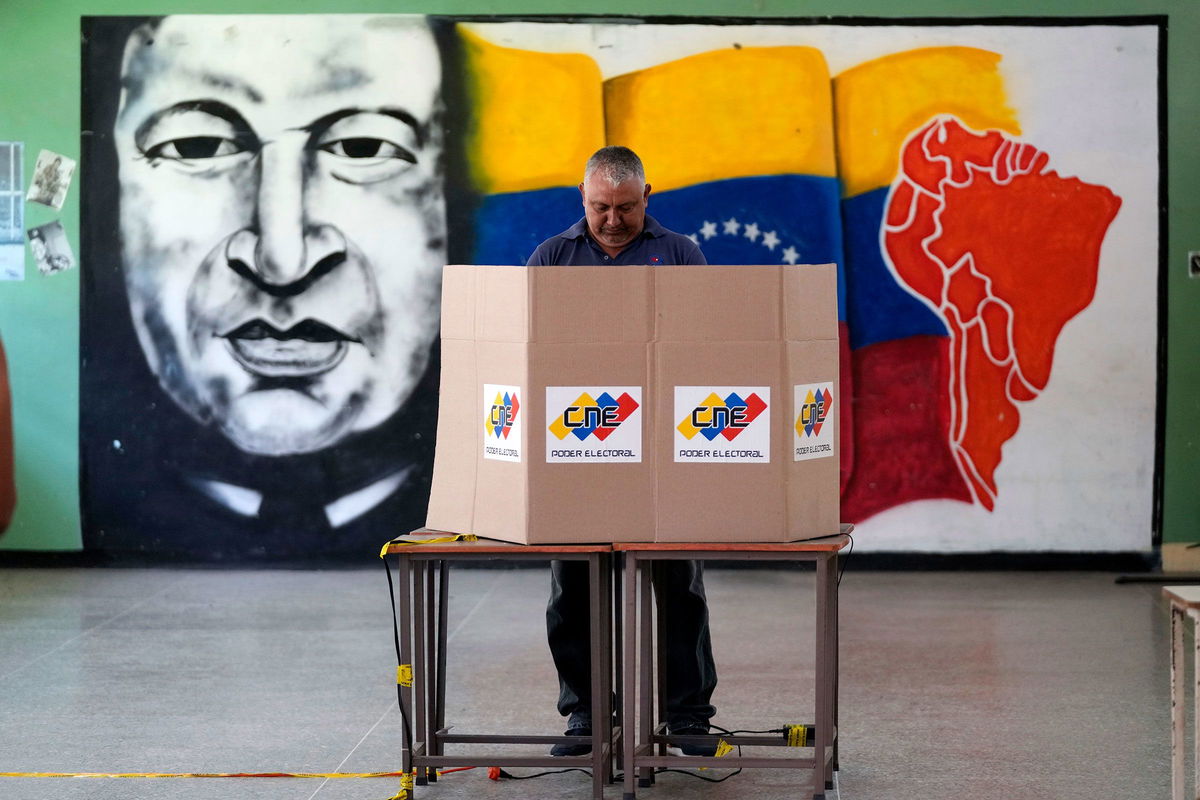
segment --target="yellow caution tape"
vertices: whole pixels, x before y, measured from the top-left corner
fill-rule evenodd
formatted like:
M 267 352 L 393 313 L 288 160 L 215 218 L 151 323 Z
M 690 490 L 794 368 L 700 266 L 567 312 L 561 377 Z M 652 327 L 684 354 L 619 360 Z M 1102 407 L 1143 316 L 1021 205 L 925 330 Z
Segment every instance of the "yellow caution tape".
M 291 773 L 279 772 L 245 773 L 112 773 L 86 772 L 0 772 L 0 777 L 9 778 L 89 778 L 112 779 L 160 779 L 183 778 L 307 778 L 332 779 L 355 778 L 389 778 L 402 777 L 403 773 L 393 772 L 348 773 Z
M 413 684 L 413 670 L 411 664 L 402 664 L 397 666 L 397 683 L 403 687 L 411 687 Z
M 381 558 L 386 556 L 388 552 L 388 548 L 393 545 L 402 546 L 414 546 L 432 544 L 451 543 L 457 541 L 475 541 L 479 539 L 475 534 L 458 534 L 442 537 L 415 539 L 407 539 L 402 536 L 389 541 L 382 546 L 380 553 Z
M 724 757 L 734 750 L 734 747 L 723 739 L 720 739 L 716 748 L 715 757 Z
M 413 795 L 413 791 L 415 783 L 415 771 L 411 773 L 402 773 L 400 776 L 400 783 L 401 787 L 398 793 L 387 800 L 409 800 Z
M 808 728 L 804 725 L 789 725 L 787 728 L 787 745 L 791 747 L 806 747 L 808 739 Z

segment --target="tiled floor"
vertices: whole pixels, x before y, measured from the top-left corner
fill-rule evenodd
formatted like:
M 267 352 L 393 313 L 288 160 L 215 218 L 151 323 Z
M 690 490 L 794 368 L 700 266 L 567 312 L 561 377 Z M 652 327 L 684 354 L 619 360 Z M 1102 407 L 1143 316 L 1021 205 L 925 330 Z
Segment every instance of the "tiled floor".
M 237 571 L 133 569 L 0 569 L 0 772 L 360 772 L 397 770 L 400 740 L 387 588 L 382 571 Z M 1149 800 L 1169 797 L 1168 613 L 1155 584 L 1114 584 L 1114 575 L 1098 573 L 856 572 L 851 568 L 842 584 L 841 766 L 839 788 L 841 800 Z M 556 684 L 544 640 L 543 615 L 549 580 L 544 570 L 460 570 L 453 576 L 448 720 L 473 730 L 558 733 L 563 725 L 554 710 Z M 808 720 L 812 715 L 809 605 L 813 575 L 794 571 L 709 569 L 707 579 L 719 675 L 716 722 L 728 728 L 767 728 Z M 7 800 L 259 800 L 386 800 L 399 789 L 395 779 L 120 779 L 0 778 L 0 798 Z M 523 781 L 489 782 L 483 769 L 451 774 L 416 794 L 429 800 L 589 797 L 589 782 L 579 773 Z M 799 779 L 777 770 L 749 770 L 717 785 L 670 773 L 638 798 L 801 798 Z M 605 796 L 621 798 L 621 786 L 611 786 Z

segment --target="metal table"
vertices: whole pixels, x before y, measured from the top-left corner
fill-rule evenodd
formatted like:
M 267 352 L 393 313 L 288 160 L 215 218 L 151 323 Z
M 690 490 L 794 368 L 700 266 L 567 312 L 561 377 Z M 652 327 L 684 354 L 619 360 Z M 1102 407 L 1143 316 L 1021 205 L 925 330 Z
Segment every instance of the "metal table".
M 789 768 L 811 770 L 812 798 L 824 800 L 826 789 L 831 788 L 837 761 L 838 596 L 837 579 L 838 553 L 849 544 L 852 525 L 842 525 L 839 533 L 824 538 L 787 543 L 616 543 L 612 549 L 624 557 L 623 717 L 627 731 L 623 741 L 624 800 L 635 800 L 635 786 L 651 786 L 654 768 L 741 767 Z M 806 755 L 775 757 L 743 757 L 735 755 L 720 757 L 674 756 L 666 753 L 666 746 L 688 743 L 689 737 L 672 737 L 666 732 L 661 687 L 655 704 L 653 612 L 651 597 L 651 564 L 663 560 L 713 560 L 734 560 L 814 562 L 816 570 L 815 613 L 815 727 L 804 726 L 802 746 L 797 738 L 790 744 L 783 736 L 737 735 L 721 737 L 731 746 L 783 746 L 806 751 Z
M 619 754 L 621 728 L 612 724 L 613 657 L 611 545 L 526 545 L 482 539 L 477 540 L 410 544 L 389 543 L 380 555 L 398 557 L 399 567 L 396 602 L 399 625 L 400 688 L 404 705 L 412 712 L 412 736 L 402 749 L 402 768 L 405 775 L 415 772 L 415 786 L 438 780 L 436 768 L 474 766 L 580 768 L 592 769 L 594 799 L 601 800 L 605 783 L 612 782 L 613 754 Z M 580 744 L 585 738 L 547 735 L 523 736 L 498 733 L 452 733 L 445 719 L 449 563 L 482 560 L 583 560 L 589 564 L 592 682 L 592 754 L 572 757 L 552 757 L 545 751 L 539 755 L 445 755 L 446 745 L 501 744 L 549 746 L 560 743 Z M 422 528 L 406 538 L 412 540 L 443 538 L 446 534 Z

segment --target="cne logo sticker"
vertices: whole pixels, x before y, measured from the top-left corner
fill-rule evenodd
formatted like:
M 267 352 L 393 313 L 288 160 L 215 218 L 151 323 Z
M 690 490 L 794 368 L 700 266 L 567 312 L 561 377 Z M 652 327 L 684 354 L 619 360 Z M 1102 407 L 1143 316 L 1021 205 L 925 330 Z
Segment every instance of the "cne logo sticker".
M 546 392 L 547 429 L 550 435 L 546 437 L 546 463 L 591 463 L 640 462 L 642 450 L 641 409 L 642 387 L 559 387 L 547 386 Z
M 794 461 L 828 457 L 834 455 L 834 437 L 836 422 L 834 411 L 833 382 L 794 385 Z
M 675 391 L 675 432 L 674 461 L 680 462 L 723 463 L 735 462 L 766 463 L 770 461 L 770 387 L 676 387 Z
M 521 461 L 522 438 L 522 420 L 519 387 L 488 384 L 483 385 L 483 406 L 484 428 L 483 457 L 492 459 L 518 462 Z

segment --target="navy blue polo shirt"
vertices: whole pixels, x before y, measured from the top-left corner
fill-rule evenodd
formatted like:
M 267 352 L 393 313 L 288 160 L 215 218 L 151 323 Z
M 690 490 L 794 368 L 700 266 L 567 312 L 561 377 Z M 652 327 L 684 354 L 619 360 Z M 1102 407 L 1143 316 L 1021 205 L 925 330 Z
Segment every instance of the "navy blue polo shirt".
M 650 215 L 646 215 L 642 232 L 615 257 L 610 257 L 593 239 L 588 231 L 585 217 L 562 233 L 548 239 L 538 246 L 527 262 L 527 266 L 574 265 L 672 265 L 707 264 L 699 246 L 688 237 L 666 229 Z

